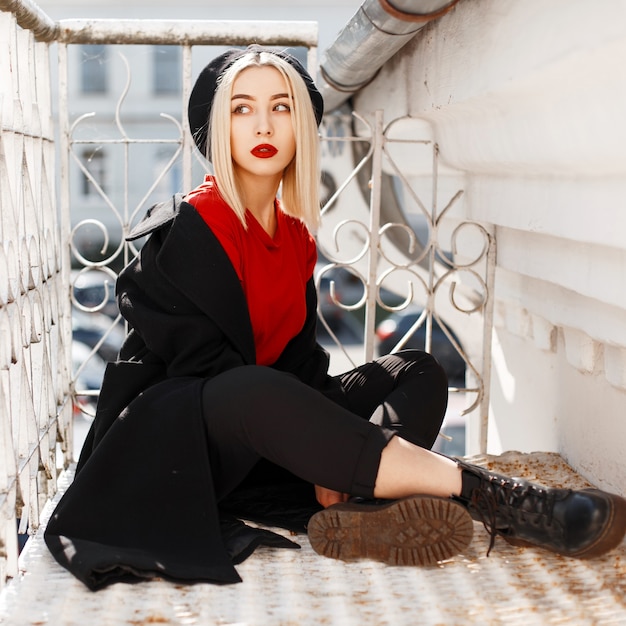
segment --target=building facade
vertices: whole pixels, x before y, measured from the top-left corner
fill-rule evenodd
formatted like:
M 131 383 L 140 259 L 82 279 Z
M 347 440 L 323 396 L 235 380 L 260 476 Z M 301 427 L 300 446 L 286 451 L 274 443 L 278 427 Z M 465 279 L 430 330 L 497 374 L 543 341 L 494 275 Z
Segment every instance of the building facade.
M 626 110 L 626 6 L 617 0 L 602 2 L 602 11 L 590 10 L 588 3 L 570 0 L 507 2 L 496 0 L 461 0 L 449 13 L 427 25 L 383 67 L 374 80 L 354 96 L 354 108 L 367 114 L 384 107 L 386 120 L 409 116 L 403 134 L 430 137 L 437 142 L 446 171 L 441 184 L 465 189 L 457 207 L 460 217 L 478 220 L 494 233 L 497 243 L 489 437 L 488 450 L 554 450 L 595 483 L 623 494 L 626 475 L 623 446 L 626 436 L 626 122 L 622 111 Z M 404 159 L 405 174 L 418 182 L 421 174 Z

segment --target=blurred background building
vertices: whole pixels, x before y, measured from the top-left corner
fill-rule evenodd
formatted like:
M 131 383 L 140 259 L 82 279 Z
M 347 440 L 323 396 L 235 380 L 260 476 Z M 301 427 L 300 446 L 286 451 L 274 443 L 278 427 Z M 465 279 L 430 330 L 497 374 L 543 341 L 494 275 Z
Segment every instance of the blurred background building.
M 68 47 L 68 86 L 69 118 L 76 123 L 73 138 L 88 142 L 75 151 L 78 160 L 71 163 L 70 188 L 73 226 L 90 219 L 103 222 L 111 238 L 109 249 L 121 238 L 120 224 L 110 206 L 119 208 L 127 204 L 131 213 L 139 207 L 138 216 L 152 204 L 183 190 L 180 158 L 170 162 L 177 148 L 176 142 L 184 114 L 181 110 L 182 66 L 182 48 L 176 45 L 110 45 L 91 43 Z M 165 0 L 123 2 L 119 0 L 84 2 L 68 0 L 43 0 L 37 3 L 53 20 L 85 18 L 116 19 L 234 20 L 272 21 L 299 20 L 318 22 L 319 50 L 330 45 L 338 32 L 359 7 L 359 0 L 270 0 L 263 2 L 252 0 L 207 1 L 187 0 L 176 2 Z M 83 223 L 75 234 L 74 242 L 78 249 L 91 259 L 97 258 L 102 245 L 102 234 L 93 224 Z M 88 143 L 91 137 L 108 137 L 112 142 L 125 136 L 146 142 L 132 145 L 132 175 L 127 177 L 124 166 L 125 144 Z M 196 77 L 207 62 L 227 48 L 207 45 L 193 56 L 192 77 Z M 289 48 L 306 66 L 307 54 L 306 48 Z M 52 75 L 53 107 L 57 105 L 58 75 Z M 195 162 L 194 183 L 199 182 L 203 173 L 201 165 Z M 185 37 L 181 31 L 176 42 Z

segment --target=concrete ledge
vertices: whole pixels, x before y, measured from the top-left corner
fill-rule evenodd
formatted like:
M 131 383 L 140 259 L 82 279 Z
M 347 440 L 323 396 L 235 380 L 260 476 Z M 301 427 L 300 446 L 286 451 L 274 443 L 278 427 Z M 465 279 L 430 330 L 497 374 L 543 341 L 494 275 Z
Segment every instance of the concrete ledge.
M 90 624 L 118 626 L 126 624 L 217 625 L 305 625 L 334 624 L 349 625 L 508 624 L 626 624 L 626 543 L 605 557 L 590 561 L 571 560 L 534 549 L 514 548 L 498 538 L 491 556 L 485 557 L 489 539 L 481 525 L 475 522 L 475 538 L 467 553 L 429 568 L 391 567 L 368 561 L 347 563 L 321 558 L 313 552 L 305 536 L 296 537 L 303 549 L 299 551 L 261 549 L 237 568 L 244 580 L 243 584 L 223 587 L 205 584 L 187 586 L 158 581 L 129 585 L 120 583 L 94 594 L 56 564 L 43 543 L 42 529 L 30 539 L 20 561 L 20 577 L 8 584 L 0 596 L 0 623 L 21 626 L 40 624 L 67 626 Z M 508 453 L 498 456 L 474 457 L 470 460 L 510 474 L 523 476 L 557 486 L 585 487 L 589 484 L 554 453 Z M 59 483 L 65 489 L 71 479 L 71 471 Z M 44 524 L 53 507 L 49 505 L 44 512 Z

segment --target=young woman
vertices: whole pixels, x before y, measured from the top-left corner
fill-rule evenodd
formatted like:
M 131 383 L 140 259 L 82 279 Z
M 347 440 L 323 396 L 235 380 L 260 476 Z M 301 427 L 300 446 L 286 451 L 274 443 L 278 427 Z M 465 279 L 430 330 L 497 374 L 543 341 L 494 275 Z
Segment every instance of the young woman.
M 128 239 L 150 235 L 139 256 L 121 273 L 117 285 L 118 303 L 131 328 L 117 362 L 108 364 L 96 416 L 79 461 L 76 476 L 51 518 L 44 537 L 55 558 L 93 590 L 117 582 L 158 576 L 180 581 L 239 582 L 234 566 L 259 546 L 298 547 L 280 535 L 244 525 L 242 518 L 308 532 L 313 549 L 327 556 L 345 559 L 369 557 L 393 564 L 429 564 L 461 552 L 472 538 L 472 514 L 505 538 L 580 558 L 601 554 L 618 544 L 625 533 L 626 501 L 605 492 L 548 489 L 503 477 L 429 451 L 439 431 L 447 403 L 447 381 L 442 369 L 430 355 L 413 350 L 387 356 L 336 377 L 328 376 L 328 356 L 316 341 L 315 244 L 310 232 L 319 220 L 317 129 L 324 109 L 321 97 L 306 70 L 288 54 L 256 47 L 224 53 L 204 68 L 190 96 L 189 121 L 197 146 L 212 161 L 215 172 L 194 191 L 153 208 Z

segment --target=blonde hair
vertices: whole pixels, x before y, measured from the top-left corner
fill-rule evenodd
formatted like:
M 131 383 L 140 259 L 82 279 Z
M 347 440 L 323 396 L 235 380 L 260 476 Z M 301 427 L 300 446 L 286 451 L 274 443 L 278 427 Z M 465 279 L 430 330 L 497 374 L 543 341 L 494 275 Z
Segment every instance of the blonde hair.
M 209 123 L 210 153 L 206 157 L 212 162 L 219 192 L 246 227 L 245 208 L 233 166 L 230 140 L 231 118 L 231 99 L 233 83 L 239 74 L 247 68 L 269 66 L 278 70 L 285 80 L 292 103 L 292 120 L 296 144 L 295 157 L 284 171 L 281 186 L 281 205 L 284 212 L 301 220 L 313 231 L 318 227 L 320 219 L 319 180 L 319 139 L 315 114 L 307 88 L 300 74 L 285 60 L 272 52 L 249 52 L 238 59 L 222 74 L 216 89 Z

